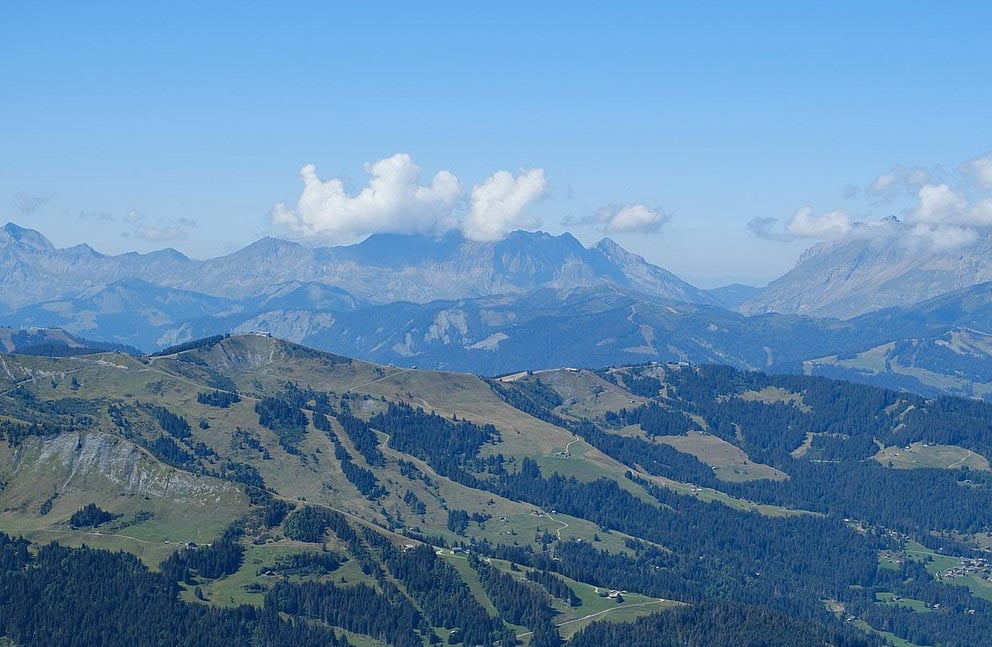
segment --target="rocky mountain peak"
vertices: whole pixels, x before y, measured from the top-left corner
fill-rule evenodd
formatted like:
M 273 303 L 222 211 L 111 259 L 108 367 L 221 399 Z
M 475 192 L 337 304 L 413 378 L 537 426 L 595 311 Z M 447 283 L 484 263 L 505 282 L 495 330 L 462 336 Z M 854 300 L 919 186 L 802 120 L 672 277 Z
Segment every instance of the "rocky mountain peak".
M 0 247 L 11 247 L 16 246 L 37 251 L 53 250 L 55 248 L 50 241 L 38 231 L 22 227 L 12 222 L 9 222 L 0 229 Z

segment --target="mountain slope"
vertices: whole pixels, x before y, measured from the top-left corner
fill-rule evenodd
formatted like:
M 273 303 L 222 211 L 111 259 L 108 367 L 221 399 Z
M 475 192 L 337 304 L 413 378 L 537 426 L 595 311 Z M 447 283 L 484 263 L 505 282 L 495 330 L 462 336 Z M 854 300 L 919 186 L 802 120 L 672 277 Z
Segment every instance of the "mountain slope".
M 863 347 L 852 346 L 847 352 L 836 352 L 828 356 L 811 358 L 803 364 L 806 373 L 912 390 L 919 393 L 932 394 L 945 393 L 970 397 L 992 399 L 992 283 L 983 283 L 934 298 L 912 306 L 889 308 L 866 314 L 851 320 L 853 326 L 862 331 L 884 331 L 886 339 Z
M 923 643 L 956 647 L 992 639 L 992 610 L 986 582 L 966 579 L 987 559 L 982 540 L 992 527 L 987 466 L 992 453 L 992 405 L 951 398 L 935 400 L 807 376 L 771 376 L 723 367 L 645 364 L 594 371 L 559 369 L 486 380 L 471 375 L 403 369 L 346 359 L 258 334 L 202 340 L 172 355 L 135 358 L 118 354 L 65 358 L 0 355 L 0 450 L 0 530 L 26 534 L 32 541 L 123 548 L 154 561 L 169 552 L 160 574 L 184 600 L 234 609 L 243 603 L 352 638 L 415 647 L 431 642 L 480 644 L 505 631 L 532 645 L 552 644 L 615 610 L 622 619 L 688 605 L 700 625 L 684 630 L 715 636 L 729 627 L 754 644 L 793 644 L 796 631 L 822 637 L 808 644 L 858 647 L 882 643 L 864 631 L 872 627 Z M 205 514 L 218 505 L 212 532 L 226 519 L 238 519 L 208 547 L 181 548 L 192 532 L 166 509 L 193 510 L 182 498 L 197 495 Z M 583 644 L 608 633 L 624 644 L 654 644 L 649 627 L 679 623 L 680 614 L 609 631 L 591 630 Z M 39 555 L 18 577 L 42 577 L 46 554 L 37 550 L 3 562 L 0 572 Z M 71 522 L 82 503 L 93 502 L 112 519 Z M 891 600 L 908 600 L 928 613 L 910 612 Z
M 817 245 L 806 252 L 792 270 L 773 282 L 756 298 L 742 305 L 740 310 L 747 314 L 770 312 L 792 313 L 847 318 L 885 307 L 906 305 L 980 283 L 992 280 L 992 235 L 986 234 L 973 244 L 948 251 L 942 251 L 905 244 L 898 240 L 888 241 L 855 239 Z

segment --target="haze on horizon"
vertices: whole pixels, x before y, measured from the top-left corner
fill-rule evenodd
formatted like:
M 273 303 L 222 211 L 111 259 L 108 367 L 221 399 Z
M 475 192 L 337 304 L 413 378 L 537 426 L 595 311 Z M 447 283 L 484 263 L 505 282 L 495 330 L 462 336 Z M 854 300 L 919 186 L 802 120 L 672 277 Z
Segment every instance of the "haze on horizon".
M 569 4 L 567 14 L 556 7 L 506 3 L 485 7 L 440 3 L 433 8 L 337 6 L 306 2 L 293 8 L 177 3 L 126 16 L 121 3 L 20 5 L 2 9 L 0 48 L 0 80 L 8 90 L 0 110 L 0 219 L 38 230 L 60 246 L 84 242 L 105 253 L 174 247 L 198 259 L 223 255 L 266 234 L 324 244 L 353 243 L 374 232 L 434 233 L 454 228 L 477 240 L 492 240 L 516 228 L 571 232 L 587 245 L 606 235 L 702 288 L 738 282 L 760 285 L 783 273 L 809 244 L 875 231 L 859 224 L 895 214 L 905 225 L 898 232 L 918 244 L 949 248 L 966 244 L 992 224 L 992 172 L 986 116 L 992 89 L 979 81 L 985 73 L 989 6 L 978 2 L 947 5 L 834 3 L 829 6 L 727 5 Z

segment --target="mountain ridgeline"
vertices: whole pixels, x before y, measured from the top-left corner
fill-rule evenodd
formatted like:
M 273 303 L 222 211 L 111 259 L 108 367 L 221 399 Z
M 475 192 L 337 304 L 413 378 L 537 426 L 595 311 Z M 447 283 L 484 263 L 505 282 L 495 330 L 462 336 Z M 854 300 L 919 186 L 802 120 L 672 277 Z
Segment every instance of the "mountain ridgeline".
M 28 334 L 69 335 L 151 352 L 212 335 L 261 331 L 338 354 L 405 366 L 424 366 L 494 375 L 530 369 L 566 366 L 591 368 L 648 361 L 682 361 L 726 364 L 745 369 L 829 376 L 928 395 L 940 393 L 989 398 L 992 382 L 989 374 L 992 283 L 969 285 L 986 277 L 982 263 L 965 260 L 981 252 L 981 243 L 956 262 L 977 270 L 956 272 L 954 280 L 921 268 L 907 274 L 908 261 L 943 267 L 940 256 L 907 256 L 896 249 L 885 253 L 852 242 L 825 247 L 805 256 L 794 271 L 765 290 L 740 285 L 701 291 L 607 239 L 588 249 L 571 236 L 517 231 L 498 243 L 477 243 L 452 233 L 440 237 L 376 235 L 355 246 L 311 247 L 269 237 L 225 257 L 198 262 L 171 250 L 145 254 L 102 255 L 84 245 L 59 250 L 37 232 L 9 224 L 0 231 L 1 324 Z M 836 287 L 842 276 L 861 277 L 857 295 L 870 291 L 870 276 L 885 276 L 891 285 L 905 285 L 894 297 L 838 309 L 813 304 L 855 287 Z M 937 293 L 930 301 L 869 312 L 846 320 L 787 313 L 850 314 Z M 781 296 L 790 290 L 803 292 L 810 301 L 799 304 Z M 825 276 L 823 285 L 811 287 L 795 276 Z M 939 277 L 924 286 L 922 276 Z
M 395 367 L 329 354 L 260 334 L 214 336 L 148 357 L 115 352 L 64 356 L 0 354 L 0 590 L 18 593 L 0 597 L 0 636 L 20 646 L 66 641 L 81 645 L 251 644 L 640 645 L 651 647 L 758 644 L 850 647 L 900 644 L 957 647 L 992 642 L 992 556 L 986 539 L 992 531 L 992 405 L 973 399 L 916 395 L 807 375 L 773 375 L 716 365 L 652 362 L 602 368 L 523 371 L 496 379 Z

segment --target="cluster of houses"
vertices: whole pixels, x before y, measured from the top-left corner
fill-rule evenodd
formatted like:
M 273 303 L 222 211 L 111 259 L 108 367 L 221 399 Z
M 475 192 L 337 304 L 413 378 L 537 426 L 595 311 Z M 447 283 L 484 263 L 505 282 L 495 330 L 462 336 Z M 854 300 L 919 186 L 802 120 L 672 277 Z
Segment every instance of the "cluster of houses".
M 980 558 L 962 558 L 960 565 L 950 568 L 936 574 L 937 579 L 950 579 L 968 576 L 978 576 L 988 581 L 992 582 L 992 566 L 987 559 Z

